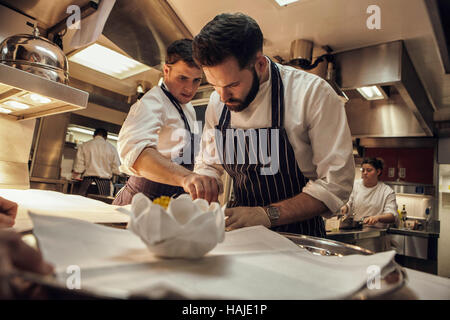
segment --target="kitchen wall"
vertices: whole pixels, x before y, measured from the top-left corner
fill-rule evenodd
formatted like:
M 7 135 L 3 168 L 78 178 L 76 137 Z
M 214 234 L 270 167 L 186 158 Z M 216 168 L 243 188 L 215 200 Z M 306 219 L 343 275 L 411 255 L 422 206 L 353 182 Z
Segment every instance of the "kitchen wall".
M 440 236 L 438 242 L 438 275 L 443 276 L 450 277 L 450 249 L 449 251 L 450 243 L 450 164 L 441 164 L 439 167 L 439 209 L 440 231 Z

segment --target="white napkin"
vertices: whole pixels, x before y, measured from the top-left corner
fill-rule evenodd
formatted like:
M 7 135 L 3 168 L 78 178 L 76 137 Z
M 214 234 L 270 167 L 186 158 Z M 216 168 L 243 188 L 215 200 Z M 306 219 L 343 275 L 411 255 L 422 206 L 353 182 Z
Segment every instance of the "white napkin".
M 128 228 L 142 239 L 150 251 L 161 257 L 178 258 L 200 258 L 213 249 L 216 245 L 224 240 L 225 225 L 224 211 L 216 201 L 209 205 L 207 201 L 202 199 L 197 199 L 193 201 L 189 195 L 182 195 L 175 199 L 171 199 L 167 211 L 159 205 L 155 204 L 143 194 L 139 193 L 134 196 L 132 201 L 130 219 Z

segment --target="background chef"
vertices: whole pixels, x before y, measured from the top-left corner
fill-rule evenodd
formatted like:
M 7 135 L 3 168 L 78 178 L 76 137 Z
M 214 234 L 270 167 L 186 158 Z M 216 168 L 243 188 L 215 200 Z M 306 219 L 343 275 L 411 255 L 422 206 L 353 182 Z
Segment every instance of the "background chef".
M 162 196 L 175 196 L 185 192 L 195 193 L 196 188 L 203 190 L 203 184 L 210 186 L 211 182 L 215 183 L 214 188 L 219 188 L 213 178 L 200 176 L 192 172 L 195 148 L 189 147 L 194 138 L 193 134 L 196 130 L 196 116 L 191 101 L 200 85 L 202 77 L 202 72 L 192 58 L 192 40 L 183 39 L 173 42 L 167 49 L 166 63 L 163 68 L 164 80 L 161 86 L 156 86 L 149 91 L 132 106 L 119 134 L 118 145 L 119 154 L 122 162 L 120 169 L 131 176 L 124 187 L 119 192 L 113 204 L 124 205 L 131 203 L 132 198 L 136 193 L 141 192 L 152 199 Z M 174 154 L 176 159 L 184 161 L 178 163 L 174 161 Z M 217 197 L 208 200 L 217 201 Z
M 343 214 L 353 215 L 354 220 L 358 221 L 362 220 L 364 224 L 372 225 L 383 228 L 387 227 L 391 223 L 398 223 L 398 211 L 395 192 L 389 186 L 378 180 L 383 171 L 383 164 L 380 159 L 372 158 L 367 158 L 362 161 L 361 175 L 362 179 L 355 181 L 352 193 L 348 202 L 341 210 Z

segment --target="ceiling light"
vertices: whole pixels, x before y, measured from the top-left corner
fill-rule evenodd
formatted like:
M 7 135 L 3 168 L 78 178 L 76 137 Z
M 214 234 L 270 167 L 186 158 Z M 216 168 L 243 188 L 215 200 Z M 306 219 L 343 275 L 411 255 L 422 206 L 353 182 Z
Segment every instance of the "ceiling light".
M 285 6 L 292 3 L 299 1 L 300 0 L 275 0 L 279 6 Z
M 30 108 L 30 106 L 26 104 L 13 100 L 9 100 L 2 103 L 8 107 L 15 109 L 22 110 Z
M 385 97 L 386 96 L 382 93 L 382 89 L 381 89 L 376 86 L 371 86 L 369 87 L 365 87 L 357 88 L 357 91 L 367 100 L 375 100 L 384 99 Z
M 94 130 L 86 128 L 71 126 L 72 127 L 68 127 L 68 131 L 71 131 L 85 134 L 94 136 Z M 107 137 L 109 139 L 117 141 L 119 136 L 115 135 L 108 134 Z
M 5 114 L 10 113 L 12 112 L 12 111 L 8 109 L 0 107 L 0 113 L 7 113 Z
M 39 95 L 40 94 L 30 93 L 32 94 L 28 94 L 24 95 L 24 98 L 29 99 L 34 102 L 39 104 L 43 104 L 50 103 L 52 100 L 46 97 Z
M 78 127 L 68 127 L 68 130 L 71 131 L 72 131 L 85 134 L 92 135 L 94 134 L 94 131 L 92 130 L 82 128 Z
M 99 44 L 95 43 L 78 52 L 69 58 L 70 61 L 83 65 L 87 67 L 106 74 L 121 80 L 139 73 L 149 70 L 151 68 L 137 61 L 117 52 Z

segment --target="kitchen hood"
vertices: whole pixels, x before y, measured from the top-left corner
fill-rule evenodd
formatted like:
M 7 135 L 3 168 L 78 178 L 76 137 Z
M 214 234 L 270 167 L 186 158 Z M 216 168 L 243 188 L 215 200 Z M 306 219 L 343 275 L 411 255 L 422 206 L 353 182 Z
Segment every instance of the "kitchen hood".
M 423 85 L 414 67 L 406 49 L 402 41 L 395 41 L 378 45 L 336 53 L 334 55 L 339 74 L 336 81 L 349 98 L 345 106 L 350 129 L 353 137 L 360 138 L 371 137 L 376 138 L 399 137 L 429 137 L 435 135 L 433 117 L 434 110 Z M 369 87 L 382 94 L 379 100 L 368 100 L 360 92 L 367 91 L 370 96 Z
M 0 44 L 0 114 L 18 120 L 30 119 L 44 116 L 86 108 L 88 97 L 88 93 L 68 86 L 68 66 L 67 59 L 61 49 L 46 39 L 39 36 L 38 28 L 34 28 L 33 34 L 20 34 L 11 36 L 3 40 Z

